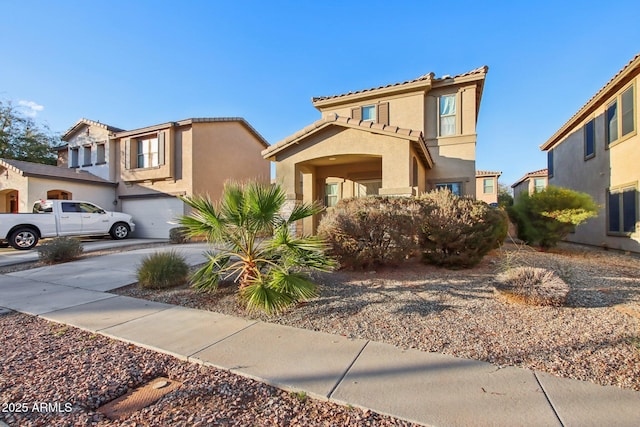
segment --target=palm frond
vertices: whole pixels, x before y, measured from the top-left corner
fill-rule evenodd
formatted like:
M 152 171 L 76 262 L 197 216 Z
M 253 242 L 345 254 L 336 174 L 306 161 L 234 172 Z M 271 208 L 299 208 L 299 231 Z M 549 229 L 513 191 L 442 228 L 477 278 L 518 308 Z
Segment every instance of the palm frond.
M 273 270 L 269 283 L 271 287 L 283 293 L 287 294 L 295 301 L 304 301 L 317 296 L 316 285 L 311 281 L 307 275 L 296 272 L 289 272 L 282 270 Z
M 230 261 L 230 256 L 210 251 L 204 254 L 208 259 L 207 261 L 203 266 L 193 273 L 190 279 L 191 286 L 201 291 L 215 291 Z
M 313 204 L 305 203 L 297 203 L 288 218 L 286 220 L 286 224 L 291 224 L 299 220 L 321 213 L 325 209 L 317 203 L 311 203 Z
M 282 311 L 294 302 L 292 298 L 288 294 L 281 292 L 276 289 L 267 286 L 261 281 L 257 281 L 242 289 L 240 295 L 241 300 L 245 302 L 246 306 L 249 310 L 261 310 L 269 314 L 276 314 Z

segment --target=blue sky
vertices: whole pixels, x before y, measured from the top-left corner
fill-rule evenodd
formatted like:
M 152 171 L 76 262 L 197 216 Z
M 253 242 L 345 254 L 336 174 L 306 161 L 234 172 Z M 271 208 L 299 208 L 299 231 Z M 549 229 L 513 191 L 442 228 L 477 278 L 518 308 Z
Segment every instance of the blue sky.
M 311 97 L 343 93 L 412 79 L 432 71 L 438 76 L 462 73 L 486 64 L 489 68 L 479 116 L 476 169 L 503 171 L 501 182 L 510 185 L 527 172 L 546 167 L 546 156 L 538 148 L 640 50 L 640 2 L 634 0 L 610 2 L 592 1 L 483 2 L 383 1 L 132 1 L 68 1 L 0 0 L 0 39 L 3 43 L 0 65 L 0 100 L 23 104 L 22 109 L 55 131 L 64 132 L 83 116 L 127 130 L 192 117 L 245 117 L 272 145 L 321 117 L 310 103 Z

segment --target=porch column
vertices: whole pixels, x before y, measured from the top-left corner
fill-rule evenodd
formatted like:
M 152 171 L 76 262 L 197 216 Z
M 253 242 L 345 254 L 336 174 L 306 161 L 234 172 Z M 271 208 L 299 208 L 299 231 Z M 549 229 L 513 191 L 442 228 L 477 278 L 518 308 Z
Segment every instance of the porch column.
M 411 196 L 414 192 L 411 181 L 412 176 L 411 171 L 411 153 L 409 141 L 394 142 L 394 150 L 385 150 L 382 159 L 382 187 L 379 192 L 380 195 L 397 196 Z
M 299 168 L 301 176 L 301 185 L 302 201 L 307 204 L 311 204 L 317 200 L 316 179 L 316 168 L 312 166 L 302 166 Z M 302 229 L 304 235 L 311 235 L 315 234 L 317 225 L 318 218 L 315 216 L 304 219 Z

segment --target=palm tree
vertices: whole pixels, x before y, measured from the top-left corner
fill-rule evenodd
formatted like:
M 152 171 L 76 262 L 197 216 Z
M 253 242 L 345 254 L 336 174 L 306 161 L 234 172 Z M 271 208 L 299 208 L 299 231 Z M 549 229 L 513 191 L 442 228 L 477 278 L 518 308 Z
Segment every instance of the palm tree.
M 314 236 L 296 237 L 291 234 L 291 226 L 297 221 L 320 212 L 321 208 L 317 205 L 297 204 L 286 218 L 281 213 L 286 200 L 285 194 L 280 186 L 250 182 L 245 184 L 226 183 L 220 203 L 214 204 L 209 197 L 199 196 L 181 198 L 192 208 L 191 214 L 182 217 L 180 221 L 191 237 L 204 235 L 213 247 L 207 254 L 207 263 L 192 275 L 192 285 L 201 290 L 214 291 L 221 280 L 232 278 L 238 282 L 239 297 L 249 309 L 260 309 L 270 314 L 279 312 L 291 304 L 311 298 L 316 295 L 315 285 L 305 271 L 310 269 L 328 271 L 335 263 L 325 255 L 326 246 L 322 239 Z

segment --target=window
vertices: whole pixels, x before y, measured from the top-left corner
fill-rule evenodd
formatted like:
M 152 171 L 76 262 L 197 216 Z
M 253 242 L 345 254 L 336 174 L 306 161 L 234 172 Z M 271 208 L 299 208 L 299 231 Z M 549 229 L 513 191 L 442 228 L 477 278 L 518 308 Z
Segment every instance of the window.
M 376 110 L 375 105 L 369 105 L 371 106 L 366 106 L 362 107 L 362 120 L 367 121 L 376 121 Z
M 79 165 L 79 149 L 77 148 L 73 148 L 70 150 L 71 152 L 70 168 L 77 168 Z
M 450 190 L 454 195 L 461 196 L 462 194 L 462 183 L 458 182 L 453 182 L 455 183 L 442 183 L 436 184 L 436 189 L 442 189 L 446 188 Z
M 638 219 L 637 204 L 638 206 L 637 191 L 635 187 L 628 188 L 609 192 L 607 199 L 608 211 L 608 232 L 614 234 L 627 234 L 636 232 L 636 223 Z
M 338 200 L 338 183 L 329 183 L 325 185 L 325 206 L 329 207 L 333 207 L 337 204 Z
M 554 159 L 553 150 L 549 150 L 547 155 L 548 159 L 548 177 L 553 177 L 554 173 Z
M 99 144 L 97 145 L 96 156 L 96 164 L 105 164 L 106 162 L 106 148 L 105 144 Z
M 626 90 L 607 106 L 606 117 L 607 145 L 608 145 L 629 134 L 635 130 L 634 105 L 634 85 Z
M 447 95 L 445 96 L 441 96 L 439 100 L 440 104 L 439 106 L 440 118 L 440 136 L 456 135 L 456 95 Z
M 633 86 L 632 86 L 622 93 L 621 98 L 621 138 L 628 134 L 634 131 L 634 95 Z
M 83 148 L 83 166 L 90 166 L 92 165 L 91 160 L 91 146 L 86 146 L 84 147 Z
M 587 122 L 584 128 L 584 149 L 585 151 L 584 156 L 585 160 L 595 157 L 595 118 Z
M 156 136 L 155 138 L 151 138 L 137 141 L 137 168 L 143 168 L 154 167 L 159 165 L 159 161 L 158 152 L 159 150 L 158 139 Z
M 416 187 L 417 186 L 418 186 L 419 177 L 418 164 L 417 160 L 414 156 L 412 162 L 412 186 Z
M 539 192 L 543 191 L 546 187 L 546 182 L 545 178 L 534 178 L 534 192 Z
M 378 195 L 379 191 L 382 186 L 382 179 L 373 179 L 371 180 L 363 180 L 355 182 L 355 197 L 364 197 L 372 195 Z
M 484 178 L 483 183 L 483 190 L 484 194 L 493 194 L 494 192 L 494 179 L 492 178 Z

